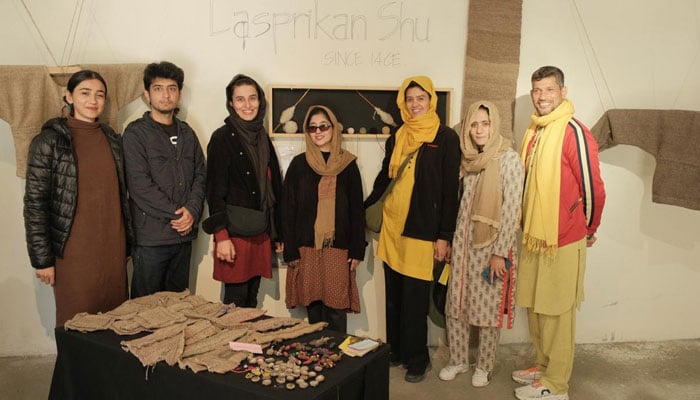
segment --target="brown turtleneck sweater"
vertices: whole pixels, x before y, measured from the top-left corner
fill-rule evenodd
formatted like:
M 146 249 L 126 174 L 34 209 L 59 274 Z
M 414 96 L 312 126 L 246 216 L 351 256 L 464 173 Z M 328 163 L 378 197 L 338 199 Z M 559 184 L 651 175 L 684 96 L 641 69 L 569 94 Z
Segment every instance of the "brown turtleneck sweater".
M 69 118 L 67 124 L 70 131 L 77 164 L 78 178 L 78 193 L 76 210 L 63 258 L 56 260 L 56 283 L 54 287 L 56 302 L 56 325 L 61 326 L 78 312 L 96 313 L 109 311 L 124 302 L 127 298 L 126 253 L 126 236 L 121 211 L 118 181 L 116 167 L 107 137 L 96 122 L 91 123 Z

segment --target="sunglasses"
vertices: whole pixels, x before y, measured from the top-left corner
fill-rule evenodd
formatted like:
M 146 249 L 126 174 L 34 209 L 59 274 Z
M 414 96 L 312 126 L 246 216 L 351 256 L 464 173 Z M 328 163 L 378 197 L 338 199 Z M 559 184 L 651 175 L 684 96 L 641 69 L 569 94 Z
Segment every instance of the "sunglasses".
M 320 132 L 325 132 L 329 130 L 332 126 L 333 125 L 325 124 L 326 123 L 316 126 L 308 125 L 306 128 L 307 133 L 314 133 L 318 130 L 322 131 Z

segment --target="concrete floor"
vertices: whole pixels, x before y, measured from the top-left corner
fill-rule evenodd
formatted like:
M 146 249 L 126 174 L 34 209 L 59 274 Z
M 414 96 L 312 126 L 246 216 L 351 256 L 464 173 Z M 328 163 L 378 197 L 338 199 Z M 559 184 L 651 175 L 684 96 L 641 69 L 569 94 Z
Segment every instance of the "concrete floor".
M 624 343 L 585 345 L 577 345 L 575 364 L 569 393 L 571 400 L 700 400 L 700 339 L 690 340 L 644 343 Z M 400 367 L 393 367 L 390 372 L 390 396 L 392 400 L 438 399 L 442 400 L 461 399 L 477 400 L 494 399 L 514 399 L 513 389 L 519 386 L 509 378 L 513 369 L 529 366 L 532 359 L 529 345 L 501 345 L 499 351 L 495 374 L 490 385 L 479 389 L 471 387 L 471 373 L 460 374 L 453 382 L 441 382 L 437 375 L 448 359 L 447 347 L 440 347 L 432 350 L 432 369 L 425 380 L 417 384 L 406 383 L 403 378 L 405 370 Z M 0 358 L 0 399 L 31 400 L 47 398 L 55 356 Z

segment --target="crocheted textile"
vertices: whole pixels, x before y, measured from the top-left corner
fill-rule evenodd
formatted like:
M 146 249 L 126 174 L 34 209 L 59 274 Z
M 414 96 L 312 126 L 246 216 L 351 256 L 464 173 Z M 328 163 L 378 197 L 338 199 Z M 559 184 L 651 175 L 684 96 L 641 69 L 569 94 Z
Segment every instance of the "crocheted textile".
M 326 322 L 321 322 L 310 324 L 304 320 L 299 323 L 289 328 L 286 328 L 271 332 L 263 333 L 252 331 L 242 339 L 238 341 L 246 343 L 257 343 L 263 345 L 263 347 L 274 341 L 279 341 L 296 338 L 306 334 L 322 330 L 328 325 Z
M 251 325 L 251 329 L 258 332 L 264 332 L 277 329 L 284 327 L 293 326 L 298 324 L 302 321 L 296 318 L 284 317 L 274 317 L 255 322 Z
M 241 324 L 242 322 L 254 319 L 265 315 L 266 311 L 261 309 L 251 308 L 236 307 L 227 312 L 223 315 L 217 318 L 211 319 L 212 323 L 217 326 L 223 328 L 232 328 Z
M 243 322 L 265 315 L 265 309 L 243 308 L 207 301 L 200 296 L 190 295 L 188 290 L 181 292 L 160 292 L 152 295 L 126 301 L 115 309 L 103 314 L 80 313 L 66 323 L 64 328 L 86 332 L 110 329 L 121 336 L 147 332 L 152 332 L 142 337 L 121 342 L 122 349 L 135 355 L 144 366 L 153 366 L 161 360 L 172 366 L 176 364 L 182 369 L 189 368 L 196 372 L 205 370 L 217 373 L 230 372 L 249 356 L 250 352 L 229 350 L 229 341 L 264 344 L 277 340 L 292 339 L 324 328 L 326 323 L 309 324 L 297 318 L 271 318 L 255 322 Z
M 180 313 L 171 311 L 164 307 L 158 306 L 151 309 L 139 312 L 134 318 L 138 322 L 146 329 L 152 329 L 164 327 L 172 324 L 187 321 L 186 317 Z
M 216 334 L 207 338 L 198 341 L 185 347 L 182 356 L 184 358 L 195 355 L 206 353 L 212 350 L 220 349 L 221 350 L 228 348 L 228 342 L 235 341 L 243 336 L 247 333 L 247 329 L 239 329 L 231 330 L 225 329 L 220 331 Z
M 84 312 L 78 314 L 73 318 L 65 323 L 64 327 L 67 329 L 77 330 L 81 332 L 90 332 L 109 329 L 114 321 L 114 318 L 108 314 L 89 314 Z

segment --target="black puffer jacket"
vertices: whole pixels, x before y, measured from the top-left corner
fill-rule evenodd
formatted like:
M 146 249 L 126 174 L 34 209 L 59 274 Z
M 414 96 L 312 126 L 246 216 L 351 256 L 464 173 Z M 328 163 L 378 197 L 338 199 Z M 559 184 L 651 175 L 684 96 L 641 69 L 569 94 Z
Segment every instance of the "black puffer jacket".
M 77 204 L 78 183 L 77 164 L 70 133 L 67 127 L 65 118 L 54 118 L 43 124 L 41 133 L 33 139 L 29 149 L 24 200 L 24 216 L 27 246 L 31 264 L 35 268 L 39 269 L 54 266 L 56 257 L 62 257 L 71 228 Z M 127 243 L 133 243 L 133 235 L 125 185 L 121 139 L 108 125 L 100 124 L 107 138 L 115 161 L 119 184 L 121 209 L 127 234 Z

